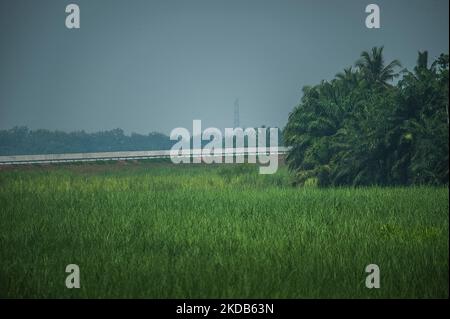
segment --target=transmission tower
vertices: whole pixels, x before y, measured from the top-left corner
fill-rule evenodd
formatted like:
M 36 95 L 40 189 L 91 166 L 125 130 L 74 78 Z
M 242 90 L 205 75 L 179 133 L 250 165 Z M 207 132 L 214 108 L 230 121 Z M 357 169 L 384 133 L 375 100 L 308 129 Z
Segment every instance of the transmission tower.
M 240 127 L 239 112 L 239 98 L 237 98 L 234 103 L 234 128 L 236 128 Z

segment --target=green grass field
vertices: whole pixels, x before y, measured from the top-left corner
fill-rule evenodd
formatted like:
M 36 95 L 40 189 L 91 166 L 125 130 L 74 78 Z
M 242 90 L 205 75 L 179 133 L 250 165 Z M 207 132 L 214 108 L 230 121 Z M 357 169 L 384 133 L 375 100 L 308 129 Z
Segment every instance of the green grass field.
M 449 200 L 447 187 L 371 188 L 318 189 L 313 187 L 293 188 L 286 168 L 282 167 L 277 174 L 269 176 L 258 175 L 256 167 L 247 165 L 215 166 L 180 166 L 161 163 L 117 163 L 21 167 L 0 169 L 0 298 L 86 298 L 121 297 L 154 298 L 448 298 L 449 224 L 448 212 Z M 73 263 L 79 265 L 81 273 L 81 289 L 67 289 L 65 267 Z M 380 265 L 381 289 L 367 289 L 365 267 L 373 263 Z

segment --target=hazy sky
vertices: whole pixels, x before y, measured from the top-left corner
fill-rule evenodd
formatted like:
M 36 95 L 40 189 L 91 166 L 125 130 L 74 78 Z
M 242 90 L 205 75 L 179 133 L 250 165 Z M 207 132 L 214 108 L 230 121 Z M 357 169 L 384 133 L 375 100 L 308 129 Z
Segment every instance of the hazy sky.
M 414 67 L 418 50 L 428 50 L 431 58 L 449 50 L 449 0 L 211 0 L 38 0 L 0 0 L 0 130 L 23 124 L 33 129 L 40 128 L 70 131 L 83 129 L 89 132 L 120 127 L 127 132 L 147 133 L 153 131 L 168 133 L 174 128 L 180 126 L 192 129 L 192 119 L 202 119 L 203 126 L 228 127 L 233 126 L 233 106 L 235 98 L 239 97 L 241 126 L 285 126 L 289 113 L 300 100 L 302 87 L 330 78 L 357 60 L 361 51 L 384 44 L 386 61 L 397 58 L 408 68 Z M 70 3 L 79 4 L 81 12 L 81 27 L 78 31 L 65 28 L 65 7 Z M 371 2 L 381 7 L 381 29 L 367 29 L 364 22 L 366 17 L 365 8 Z

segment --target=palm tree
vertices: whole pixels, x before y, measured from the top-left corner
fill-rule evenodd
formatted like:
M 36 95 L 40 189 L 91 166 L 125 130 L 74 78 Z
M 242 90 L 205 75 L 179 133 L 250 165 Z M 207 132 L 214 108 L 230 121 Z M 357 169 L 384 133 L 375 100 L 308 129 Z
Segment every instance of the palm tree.
M 387 65 L 385 65 L 383 55 L 383 47 L 373 47 L 371 52 L 366 51 L 362 52 L 361 57 L 356 63 L 356 65 L 362 73 L 365 80 L 370 84 L 378 84 L 384 87 L 389 87 L 389 82 L 398 76 L 395 70 L 396 67 L 401 67 L 401 63 L 397 60 L 394 60 Z
M 347 68 L 344 68 L 344 71 L 337 74 L 336 73 L 336 78 L 343 81 L 348 83 L 352 85 L 356 85 L 358 81 L 358 77 L 356 71 L 355 73 L 353 69 L 351 66 Z
M 333 80 L 339 83 L 337 85 L 341 90 L 341 87 L 344 93 L 349 93 L 353 91 L 359 85 L 360 81 L 360 77 L 358 72 L 356 71 L 350 66 L 351 67 L 345 68 L 344 67 L 344 71 L 337 74 L 336 75 L 336 80 Z
M 418 55 L 417 64 L 416 68 L 419 69 L 426 69 L 428 66 L 428 52 L 426 51 L 420 52 L 419 50 Z
M 421 81 L 428 81 L 427 78 L 428 77 L 432 76 L 430 72 L 434 72 L 435 70 L 435 66 L 434 64 L 429 67 L 431 68 L 428 68 L 428 52 L 426 51 L 421 52 L 419 51 L 416 65 L 414 68 L 414 72 L 407 72 L 407 74 L 415 78 L 416 80 Z

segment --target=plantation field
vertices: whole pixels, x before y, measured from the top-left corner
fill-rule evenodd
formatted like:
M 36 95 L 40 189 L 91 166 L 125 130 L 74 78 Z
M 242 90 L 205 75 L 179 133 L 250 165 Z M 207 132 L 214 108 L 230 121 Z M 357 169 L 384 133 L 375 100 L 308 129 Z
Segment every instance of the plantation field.
M 165 163 L 143 162 L 139 163 L 118 162 L 106 164 L 93 164 L 16 167 L 0 168 L 0 298 L 53 298 L 297 298 L 448 298 L 449 225 L 448 214 L 448 187 L 350 188 L 321 189 L 313 187 L 295 188 L 290 185 L 290 175 L 284 166 L 274 175 L 259 175 L 255 166 L 243 165 L 173 165 Z M 381 287 L 376 289 L 365 288 L 365 266 L 376 263 L 380 268 Z M 67 264 L 79 264 L 81 275 L 81 289 L 66 289 Z

